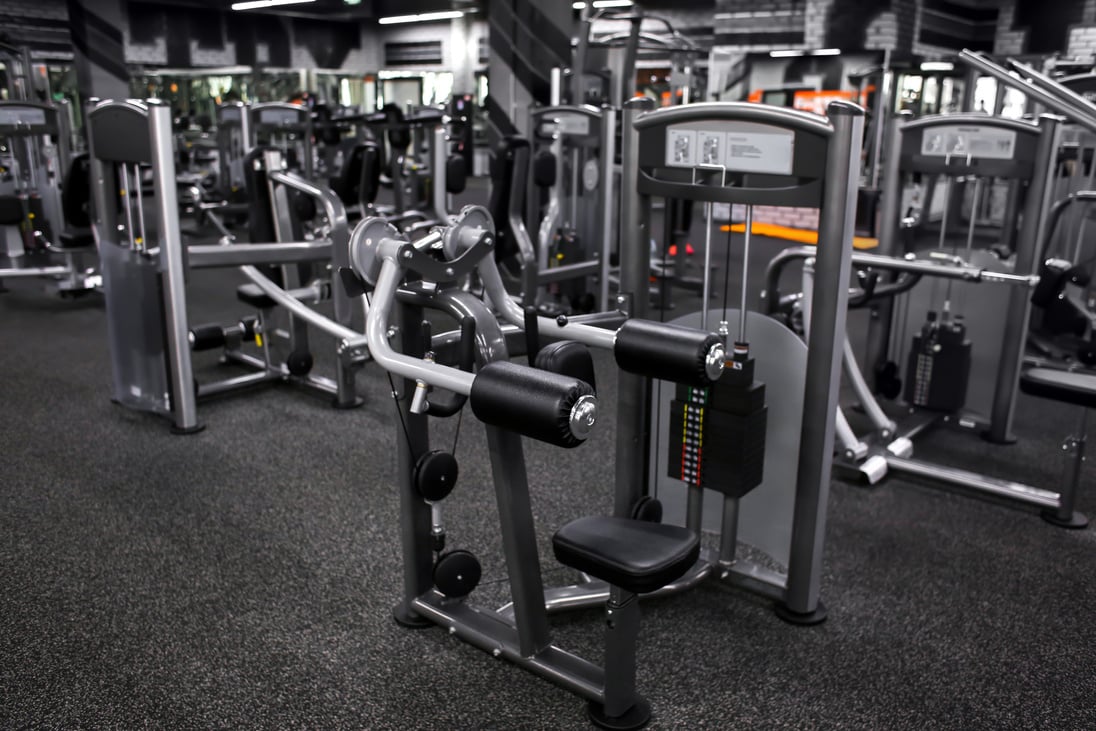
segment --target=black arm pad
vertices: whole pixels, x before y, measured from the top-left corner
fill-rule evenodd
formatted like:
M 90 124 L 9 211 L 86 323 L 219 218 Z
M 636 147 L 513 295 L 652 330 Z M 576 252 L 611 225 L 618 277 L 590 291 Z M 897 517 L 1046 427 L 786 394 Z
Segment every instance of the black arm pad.
M 706 363 L 708 355 L 712 348 L 721 343 L 719 337 L 709 332 L 639 319 L 626 320 L 617 333 L 614 349 L 615 360 L 621 369 L 631 373 L 687 385 L 702 386 L 710 385 L 713 381 L 707 374 Z
M 474 416 L 486 424 L 501 427 L 541 441 L 567 448 L 578 446 L 586 437 L 574 434 L 571 425 L 571 411 L 580 398 L 594 393 L 589 385 L 577 379 L 520 365 L 507 361 L 496 361 L 481 367 L 473 382 L 469 399 Z

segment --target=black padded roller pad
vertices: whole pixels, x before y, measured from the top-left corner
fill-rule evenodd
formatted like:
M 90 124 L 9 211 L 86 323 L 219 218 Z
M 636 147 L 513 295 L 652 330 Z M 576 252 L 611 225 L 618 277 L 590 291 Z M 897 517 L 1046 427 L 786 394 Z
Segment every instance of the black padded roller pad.
M 699 538 L 695 533 L 683 527 L 610 516 L 591 516 L 572 521 L 561 528 L 553 537 L 553 547 L 556 558 L 561 563 L 634 593 L 654 591 L 679 578 L 696 562 L 699 556 Z
M 592 395 L 593 391 L 589 385 L 577 379 L 520 365 L 507 361 L 497 361 L 485 365 L 477 374 L 472 386 L 469 399 L 474 416 L 486 424 L 501 427 L 541 441 L 568 448 L 576 446 L 584 441 L 572 433 L 570 426 L 570 410 L 583 395 Z
M 1020 388 L 1025 394 L 1090 408 L 1096 408 L 1096 375 L 1045 368 L 1031 368 L 1023 373 L 1020 380 Z
M 549 151 L 543 150 L 535 156 L 533 163 L 533 174 L 534 184 L 540 187 L 551 187 L 555 185 L 557 173 L 556 162 L 556 157 Z
M 590 385 L 596 394 L 596 382 L 595 371 L 592 357 L 587 347 L 580 343 L 573 341 L 557 341 L 546 346 L 537 353 L 534 364 L 536 368 L 576 378 Z
M 614 349 L 615 360 L 620 368 L 631 373 L 689 385 L 706 386 L 713 382 L 708 378 L 705 367 L 707 356 L 712 347 L 722 342 L 717 336 L 709 332 L 639 319 L 632 319 L 625 322 L 618 332 Z

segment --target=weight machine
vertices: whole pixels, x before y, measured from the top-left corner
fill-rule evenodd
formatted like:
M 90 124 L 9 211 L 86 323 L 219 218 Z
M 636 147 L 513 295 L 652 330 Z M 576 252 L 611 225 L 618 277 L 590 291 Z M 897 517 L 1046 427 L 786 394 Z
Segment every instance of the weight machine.
M 268 215 L 274 241 L 235 244 L 226 236 L 219 244 L 184 246 L 179 222 L 169 108 L 154 101 L 99 102 L 88 113 L 88 134 L 96 215 L 93 223 L 100 248 L 108 322 L 114 401 L 131 408 L 167 416 L 175 433 L 192 433 L 202 429 L 197 412 L 197 399 L 265 383 L 288 382 L 334 396 L 336 407 L 357 406 L 353 371 L 367 358 L 363 337 L 350 328 L 350 300 L 322 280 L 299 283 L 300 264 L 330 262 L 337 267 L 347 267 L 349 229 L 342 205 L 333 193 L 282 169 L 280 152 L 265 150 L 261 170 L 248 188 L 252 195 L 268 192 L 265 205 L 252 212 L 252 224 Z M 238 298 L 260 313 L 227 327 L 188 327 L 186 281 L 188 269 L 238 267 L 254 286 L 238 289 Z M 246 375 L 206 384 L 195 381 L 192 351 L 224 346 L 224 358 L 252 370 Z M 335 338 L 336 380 L 311 374 L 312 358 L 307 339 L 308 325 Z M 300 230 L 293 219 L 290 190 L 313 200 L 324 221 L 320 236 L 302 241 L 290 238 Z M 301 303 L 302 298 L 318 299 L 334 298 L 335 320 L 323 316 Z M 275 309 L 288 311 L 287 333 L 276 326 Z M 289 351 L 282 362 L 274 343 L 287 340 Z M 259 268 L 277 266 L 280 284 Z M 252 342 L 260 355 L 244 352 L 242 346 Z
M 87 261 L 95 255 L 95 242 L 89 230 L 89 188 L 87 158 L 83 155 L 72 155 L 69 145 L 70 135 L 67 103 L 56 105 L 25 101 L 0 101 L 0 279 L 33 277 L 53 280 L 62 295 L 72 295 L 93 290 L 101 280 Z

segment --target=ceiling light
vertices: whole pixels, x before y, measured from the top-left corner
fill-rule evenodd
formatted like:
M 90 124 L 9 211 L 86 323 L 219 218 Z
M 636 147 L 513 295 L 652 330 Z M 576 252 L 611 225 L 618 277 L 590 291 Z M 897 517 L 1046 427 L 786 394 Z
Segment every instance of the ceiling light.
M 923 71 L 950 71 L 954 70 L 954 63 L 943 61 L 927 61 L 920 64 L 920 69 Z
M 425 22 L 460 18 L 464 13 L 459 10 L 454 10 L 408 15 L 383 17 L 378 20 L 378 23 L 383 25 L 404 23 Z
M 801 50 L 779 50 L 777 51 L 770 51 L 769 56 L 775 58 L 792 57 L 796 57 L 805 55 L 805 51 Z
M 620 7 L 629 7 L 634 5 L 633 0 L 593 0 L 592 7 L 596 9 Z M 584 9 L 587 5 L 586 1 L 572 2 L 573 9 L 579 10 Z
M 315 2 L 315 0 L 248 0 L 248 1 L 234 3 L 230 8 L 235 11 L 266 8 L 277 6 L 300 4 Z
M 815 50 L 810 52 L 811 55 L 822 56 L 840 55 L 841 52 L 840 49 L 834 48 L 826 48 Z

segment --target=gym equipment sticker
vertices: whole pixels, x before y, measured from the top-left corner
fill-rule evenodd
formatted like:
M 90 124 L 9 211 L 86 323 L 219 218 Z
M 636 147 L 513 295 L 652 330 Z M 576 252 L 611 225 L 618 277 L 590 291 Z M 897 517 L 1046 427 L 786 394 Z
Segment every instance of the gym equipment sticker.
M 794 145 L 794 132 L 713 131 L 669 128 L 667 132 L 667 149 L 666 166 L 674 167 L 718 166 L 730 171 L 787 175 L 792 173 Z
M 1010 130 L 978 125 L 954 125 L 937 127 L 925 131 L 922 138 L 921 154 L 927 156 L 949 156 L 1009 160 L 1014 158 L 1017 134 L 1015 130 Z
M 21 107 L 17 107 L 0 110 L 0 125 L 46 125 L 46 115 L 45 110 L 33 108 Z

